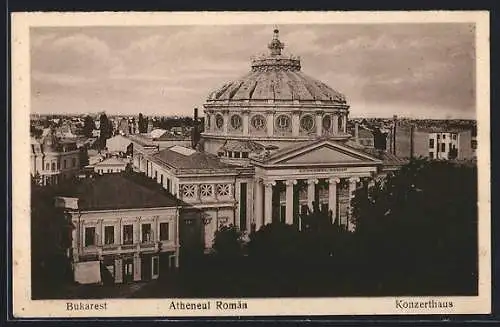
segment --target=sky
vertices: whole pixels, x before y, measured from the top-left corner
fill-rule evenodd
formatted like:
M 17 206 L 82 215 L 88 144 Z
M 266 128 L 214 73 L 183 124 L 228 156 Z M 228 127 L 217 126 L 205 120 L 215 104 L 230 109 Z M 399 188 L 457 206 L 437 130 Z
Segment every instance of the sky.
M 249 71 L 251 57 L 267 52 L 267 45 L 272 38 L 273 25 L 257 25 L 197 26 L 120 27 L 37 27 L 30 30 L 31 86 L 31 111 L 35 113 L 91 113 L 104 111 L 109 114 L 191 115 L 195 107 L 202 108 L 209 93 L 229 81 L 237 79 Z M 473 24 L 439 23 L 427 24 L 352 24 L 280 25 L 280 40 L 285 43 L 284 53 L 301 56 L 302 72 L 325 83 L 345 95 L 350 106 L 350 117 L 390 117 L 395 114 L 415 118 L 475 118 L 475 30 Z

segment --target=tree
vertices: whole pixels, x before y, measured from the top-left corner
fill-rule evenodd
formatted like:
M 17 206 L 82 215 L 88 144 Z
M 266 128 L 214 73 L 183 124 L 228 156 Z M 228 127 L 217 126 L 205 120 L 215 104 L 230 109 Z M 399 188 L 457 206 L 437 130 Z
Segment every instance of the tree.
M 61 208 L 56 208 L 54 201 L 55 189 L 51 186 L 40 186 L 32 182 L 31 189 L 31 253 L 32 293 L 33 298 L 43 298 L 52 297 L 57 291 L 58 287 L 62 286 L 65 281 L 71 281 L 71 269 L 69 259 L 66 252 L 71 246 L 71 231 L 73 227 L 67 216 Z
M 446 290 L 453 290 L 457 292 L 470 292 L 477 288 L 477 198 L 477 175 L 476 168 L 442 161 L 429 161 L 425 159 L 413 159 L 399 171 L 385 180 L 379 181 L 367 189 L 360 189 L 353 200 L 355 222 L 357 226 L 356 241 L 361 247 L 357 259 L 366 264 L 365 269 L 378 278 L 395 289 L 412 285 L 420 292 Z
M 87 145 L 83 145 L 85 146 L 80 147 L 79 159 L 80 163 L 80 167 L 82 168 L 88 165 L 89 165 L 89 157 L 88 152 Z
M 139 113 L 138 123 L 139 133 L 147 133 L 148 120 L 146 116 L 145 118 L 142 113 Z
M 222 257 L 230 258 L 235 257 L 241 255 L 242 251 L 243 242 L 242 241 L 242 234 L 233 224 L 228 226 L 223 226 L 216 231 L 213 246 L 216 254 Z
M 112 136 L 113 131 L 113 127 L 111 123 L 107 117 L 105 113 L 102 113 L 100 117 L 100 142 L 101 148 L 105 148 L 106 140 Z
M 88 115 L 84 118 L 83 134 L 87 137 L 89 138 L 93 136 L 93 130 L 97 129 L 96 128 L 95 123 L 93 118 Z

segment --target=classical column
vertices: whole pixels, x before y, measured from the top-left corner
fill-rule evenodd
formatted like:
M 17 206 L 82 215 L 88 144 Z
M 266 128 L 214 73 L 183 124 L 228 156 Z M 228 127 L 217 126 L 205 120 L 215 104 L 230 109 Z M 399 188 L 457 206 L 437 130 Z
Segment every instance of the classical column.
M 333 177 L 328 180 L 329 186 L 329 198 L 328 196 L 329 202 L 329 209 L 332 213 L 332 223 L 335 223 L 336 218 L 337 214 L 337 185 L 340 181 L 341 180 L 337 177 Z
M 267 135 L 269 136 L 273 136 L 274 132 L 274 111 L 272 110 L 267 110 L 266 113 L 267 125 L 266 123 L 267 129 Z
M 342 124 L 343 132 L 346 133 L 347 133 L 347 115 L 343 115 L 342 118 Z
M 313 203 L 315 200 L 315 187 L 318 182 L 318 179 L 309 179 L 307 182 L 308 186 L 307 193 L 307 198 L 309 210 L 312 210 L 313 208 Z
M 229 117 L 229 112 L 228 110 L 224 110 L 223 112 L 222 110 L 223 118 L 223 133 L 226 134 L 228 133 Z
M 262 189 L 262 185 L 261 181 L 257 179 L 255 182 L 255 191 L 254 200 L 255 202 L 254 209 L 255 229 L 258 231 L 263 224 L 263 217 L 262 212 L 263 214 Z
M 265 189 L 264 200 L 264 220 L 265 224 L 270 224 L 272 221 L 272 198 L 273 186 L 275 186 L 277 182 L 273 181 L 266 181 L 268 182 L 264 182 Z
M 348 194 L 349 198 L 348 207 L 348 212 L 347 227 L 349 231 L 351 227 L 350 222 L 350 218 L 352 214 L 352 206 L 351 202 L 354 197 L 354 193 L 356 189 L 357 184 L 360 180 L 360 178 L 358 177 L 353 177 L 349 178 L 349 185 Z
M 286 189 L 286 224 L 292 225 L 293 223 L 293 202 L 294 196 L 293 191 L 294 185 L 298 184 L 297 183 L 297 180 L 287 180 L 285 181 Z
M 299 110 L 294 110 L 292 113 L 292 135 L 295 136 L 299 136 L 300 132 L 300 117 L 301 111 Z
M 322 110 L 318 110 L 317 112 L 316 110 L 316 133 L 319 138 L 322 134 L 322 120 L 323 112 Z
M 338 113 L 335 113 L 333 116 L 332 127 L 333 127 L 332 131 L 333 129 L 333 134 L 337 134 L 339 133 L 338 126 L 338 122 L 339 118 Z
M 242 113 L 243 117 L 242 119 L 243 135 L 248 135 L 249 133 L 249 110 L 243 110 Z

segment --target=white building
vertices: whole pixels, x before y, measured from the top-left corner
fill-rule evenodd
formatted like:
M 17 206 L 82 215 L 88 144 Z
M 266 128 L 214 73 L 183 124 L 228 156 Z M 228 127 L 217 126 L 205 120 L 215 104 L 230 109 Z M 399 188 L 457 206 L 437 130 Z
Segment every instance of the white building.
M 471 132 L 469 131 L 442 131 L 438 132 L 429 133 L 429 159 L 436 159 L 449 160 L 454 159 L 471 159 L 475 156 L 473 154 Z
M 351 200 L 356 189 L 376 176 L 395 169 L 403 164 L 398 158 L 377 153 L 372 147 L 366 148 L 351 140 L 351 135 L 346 132 L 349 106 L 343 94 L 302 73 L 300 58 L 281 55 L 283 45 L 276 30 L 269 46 L 270 54 L 251 61 L 251 71 L 246 75 L 211 92 L 205 104 L 205 126 L 200 145 L 204 152 L 194 150 L 179 145 L 164 149 L 134 143 L 134 167 L 160 183 L 168 191 L 185 202 L 202 211 L 188 215 L 180 222 L 181 238 L 183 231 L 195 229 L 203 235 L 204 247 L 209 249 L 212 245 L 213 232 L 222 224 L 233 224 L 243 231 L 249 231 L 273 222 L 292 224 L 300 228 L 299 214 L 315 202 L 332 211 L 333 221 L 350 229 Z
M 68 179 L 76 175 L 80 168 L 80 152 L 77 148 L 76 141 L 70 140 L 66 140 L 57 138 L 52 130 L 46 129 L 40 139 L 31 138 L 31 176 L 39 178 L 37 182 L 43 185 L 52 184 L 57 184 L 60 180 Z
M 104 174 L 124 172 L 125 171 L 128 164 L 128 162 L 122 158 L 114 157 L 110 157 L 94 164 L 94 172 L 100 174 Z
M 56 206 L 64 208 L 74 227 L 72 234 L 72 245 L 70 256 L 72 260 L 75 281 L 83 284 L 96 283 L 125 283 L 135 281 L 157 279 L 162 270 L 178 267 L 179 238 L 178 233 L 179 206 L 176 199 L 163 192 L 149 188 L 136 177 L 117 174 L 106 174 L 106 175 L 85 179 L 78 184 L 60 192 L 60 196 L 56 198 Z

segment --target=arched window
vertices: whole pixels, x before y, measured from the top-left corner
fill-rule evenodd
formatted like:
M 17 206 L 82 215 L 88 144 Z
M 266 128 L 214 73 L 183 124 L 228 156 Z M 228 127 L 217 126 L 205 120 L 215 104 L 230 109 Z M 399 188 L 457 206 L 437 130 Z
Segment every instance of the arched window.
M 343 132 L 343 116 L 339 116 L 338 119 L 338 132 Z
M 222 115 L 221 114 L 217 114 L 216 117 L 216 122 L 215 122 L 217 130 L 218 129 L 222 129 L 224 124 L 224 120 Z
M 231 116 L 230 121 L 231 127 L 236 130 L 240 129 L 242 126 L 242 117 L 236 114 Z
M 276 128 L 281 131 L 285 131 L 290 129 L 291 124 L 290 117 L 287 115 L 282 115 L 284 114 L 280 115 L 276 118 Z
M 330 130 L 332 126 L 331 117 L 329 115 L 325 115 L 322 121 L 323 129 L 328 131 L 329 130 Z
M 256 115 L 252 117 L 251 122 L 252 127 L 256 130 L 260 130 L 264 129 L 266 125 L 266 121 L 265 118 L 261 115 Z
M 309 132 L 313 130 L 315 124 L 314 121 L 313 117 L 310 115 L 303 115 L 300 121 L 300 125 L 301 129 L 307 132 Z

